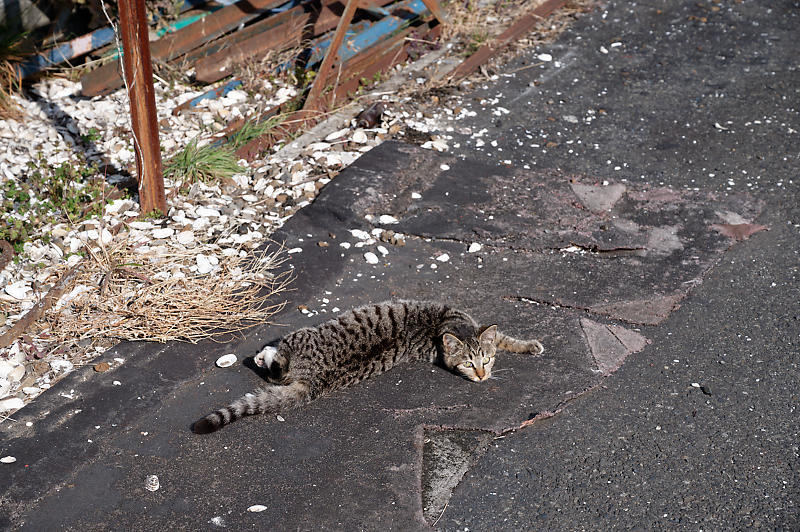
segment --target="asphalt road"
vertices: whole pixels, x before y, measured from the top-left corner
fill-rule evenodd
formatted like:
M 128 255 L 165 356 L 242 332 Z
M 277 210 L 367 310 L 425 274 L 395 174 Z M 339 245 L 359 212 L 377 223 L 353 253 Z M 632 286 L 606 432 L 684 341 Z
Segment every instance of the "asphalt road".
M 389 141 L 363 157 L 333 181 L 313 204 L 297 213 L 278 236 L 304 251 L 292 255 L 298 287 L 280 321 L 290 328 L 322 322 L 338 309 L 394 297 L 445 299 L 518 336 L 540 337 L 548 350 L 543 357 L 504 356 L 504 380 L 481 387 L 424 364 L 408 365 L 275 419 L 248 418 L 205 438 L 190 433 L 189 424 L 202 414 L 260 384 L 252 367 L 214 368 L 213 360 L 231 350 L 242 359 L 281 335 L 286 327 L 261 326 L 245 338 L 197 345 L 122 344 L 104 357 L 126 359 L 106 373 L 78 370 L 0 427 L 3 454 L 18 457 L 0 476 L 0 526 L 13 529 L 148 530 L 178 529 L 381 530 L 465 530 L 742 529 L 748 527 L 793 530 L 800 528 L 798 459 L 800 209 L 798 205 L 800 76 L 796 42 L 800 10 L 793 2 L 687 2 L 611 3 L 582 17 L 553 44 L 528 51 L 496 73 L 498 77 L 451 94 L 452 101 L 475 113 L 440 125 L 451 150 L 439 155 L 409 144 Z M 376 228 L 364 215 L 395 215 L 407 244 L 362 241 L 350 231 Z M 147 492 L 145 479 L 157 474 L 161 489 Z M 382 255 L 378 265 L 363 260 L 366 249 Z

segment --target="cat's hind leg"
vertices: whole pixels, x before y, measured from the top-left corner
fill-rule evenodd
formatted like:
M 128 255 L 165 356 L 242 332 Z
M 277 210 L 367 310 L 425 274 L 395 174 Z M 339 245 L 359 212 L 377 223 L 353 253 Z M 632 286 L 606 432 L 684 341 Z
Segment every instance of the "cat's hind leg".
M 285 378 L 288 371 L 288 361 L 286 357 L 280 353 L 278 349 L 273 346 L 267 345 L 261 349 L 259 353 L 254 356 L 254 363 L 258 366 L 265 369 L 269 372 L 270 379 L 279 382 Z

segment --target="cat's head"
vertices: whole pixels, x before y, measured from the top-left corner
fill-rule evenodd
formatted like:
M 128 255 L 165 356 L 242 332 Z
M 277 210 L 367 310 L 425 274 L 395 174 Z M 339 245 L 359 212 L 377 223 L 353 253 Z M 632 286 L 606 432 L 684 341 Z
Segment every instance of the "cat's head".
M 497 325 L 493 325 L 486 328 L 475 337 L 471 337 L 461 340 L 452 334 L 446 333 L 442 336 L 443 358 L 446 367 L 470 380 L 478 382 L 490 379 L 492 368 L 495 362 Z

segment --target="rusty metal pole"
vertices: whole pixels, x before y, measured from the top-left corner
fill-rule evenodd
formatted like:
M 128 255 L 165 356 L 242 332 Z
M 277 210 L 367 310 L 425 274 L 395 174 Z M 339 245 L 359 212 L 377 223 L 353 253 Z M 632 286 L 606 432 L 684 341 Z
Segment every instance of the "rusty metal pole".
M 137 170 L 141 212 L 146 215 L 156 210 L 166 214 L 167 209 L 164 188 L 153 80 L 149 41 L 144 0 L 120 0 L 118 4 L 123 52 L 123 61 L 124 77 L 128 90 Z

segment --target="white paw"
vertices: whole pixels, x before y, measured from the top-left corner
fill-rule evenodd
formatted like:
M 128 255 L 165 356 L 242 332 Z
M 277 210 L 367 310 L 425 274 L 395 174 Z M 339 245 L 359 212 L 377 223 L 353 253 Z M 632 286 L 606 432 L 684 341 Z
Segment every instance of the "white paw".
M 254 362 L 260 367 L 265 368 L 269 368 L 272 364 L 278 351 L 275 347 L 271 346 L 265 346 L 254 358 Z

